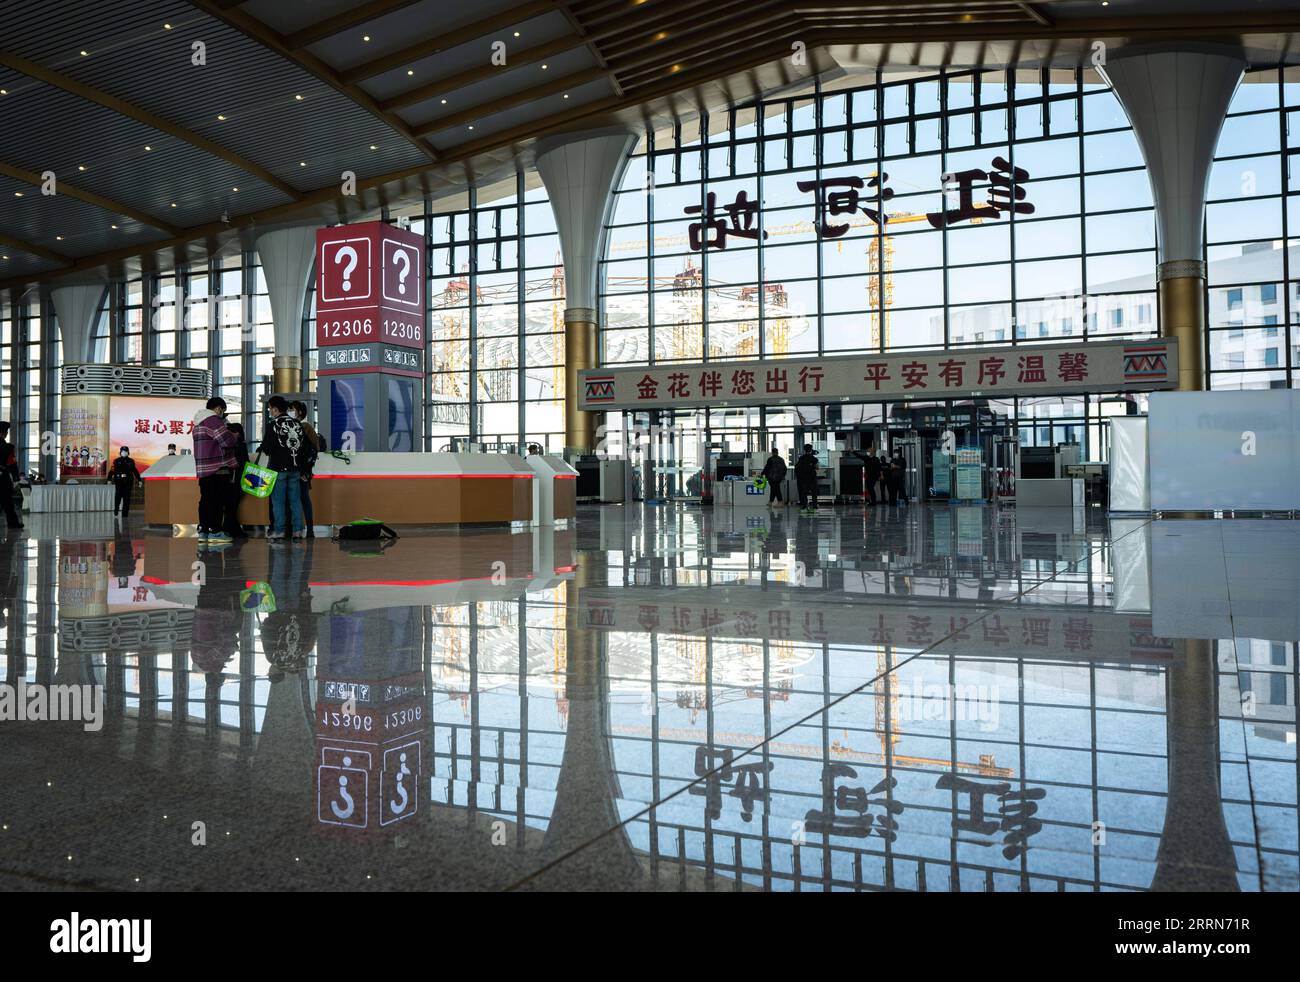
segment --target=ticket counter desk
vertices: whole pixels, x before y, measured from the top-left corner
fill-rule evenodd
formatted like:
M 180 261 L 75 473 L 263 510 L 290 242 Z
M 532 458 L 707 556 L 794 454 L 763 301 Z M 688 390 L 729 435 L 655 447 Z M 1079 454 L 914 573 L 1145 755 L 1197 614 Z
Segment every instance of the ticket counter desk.
M 533 486 L 533 524 L 544 526 L 571 523 L 576 517 L 577 486 L 578 472 L 560 457 L 552 455 L 529 455 L 524 461 L 537 476 Z
M 516 454 L 392 453 L 362 452 L 348 455 L 346 461 L 323 453 L 316 464 L 312 486 L 314 518 L 317 525 L 342 525 L 360 518 L 374 518 L 391 525 L 441 525 L 524 522 L 532 521 L 534 471 Z M 144 472 L 145 522 L 152 525 L 185 525 L 197 522 L 198 486 L 192 455 L 163 457 Z M 239 520 L 245 526 L 267 526 L 269 519 L 269 501 L 241 493 Z

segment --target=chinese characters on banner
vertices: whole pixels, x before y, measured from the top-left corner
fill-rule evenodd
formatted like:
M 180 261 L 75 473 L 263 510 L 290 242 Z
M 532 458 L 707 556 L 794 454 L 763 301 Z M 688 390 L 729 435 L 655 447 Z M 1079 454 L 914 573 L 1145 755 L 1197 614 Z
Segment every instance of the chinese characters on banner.
M 929 224 L 936 229 L 977 218 L 1000 219 L 1004 213 L 1032 214 L 1035 210 L 1023 185 L 1030 180 L 1029 172 L 998 156 L 993 158 L 990 171 L 975 168 L 943 175 L 944 192 L 956 192 L 957 207 L 925 214 Z M 846 222 L 834 222 L 835 216 L 863 214 L 878 226 L 886 226 L 890 217 L 884 210 L 884 204 L 895 196 L 888 184 L 888 173 L 864 177 L 841 176 L 796 182 L 798 191 L 812 195 L 817 217 L 817 232 L 823 238 L 837 238 L 847 233 L 851 226 Z M 749 200 L 748 193 L 741 189 L 731 203 L 718 204 L 716 192 L 707 192 L 704 205 L 685 206 L 683 214 L 698 215 L 700 220 L 688 225 L 690 250 L 726 249 L 729 236 L 758 241 L 761 202 Z M 975 202 L 975 184 L 988 181 L 987 196 L 983 202 Z
M 1064 392 L 1156 390 L 1173 387 L 1177 379 L 1177 341 L 1170 338 L 1144 341 L 1078 341 L 996 348 L 947 349 L 826 358 L 806 358 L 602 368 L 580 372 L 582 410 L 649 408 L 725 404 L 745 405 L 1018 396 Z

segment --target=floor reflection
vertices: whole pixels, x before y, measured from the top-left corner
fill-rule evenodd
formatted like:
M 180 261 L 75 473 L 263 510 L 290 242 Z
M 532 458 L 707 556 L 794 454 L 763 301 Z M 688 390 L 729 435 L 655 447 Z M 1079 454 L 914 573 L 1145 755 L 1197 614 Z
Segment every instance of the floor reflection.
M 1298 889 L 1295 706 L 1300 522 L 1107 521 L 1095 513 L 957 507 L 834 511 L 811 517 L 675 508 L 583 508 L 577 528 L 413 532 L 391 544 L 271 544 L 259 539 L 217 548 L 92 516 L 35 516 L 27 537 L 0 543 L 5 683 L 104 686 L 105 728 L 1 719 L 0 872 L 34 888 L 460 888 L 1056 890 Z

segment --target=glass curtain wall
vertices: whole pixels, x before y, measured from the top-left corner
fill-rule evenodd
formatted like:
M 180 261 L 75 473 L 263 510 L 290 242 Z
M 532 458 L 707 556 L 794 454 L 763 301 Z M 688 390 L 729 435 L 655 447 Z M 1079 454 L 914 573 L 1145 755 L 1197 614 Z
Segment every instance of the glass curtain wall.
M 602 266 L 602 360 L 630 364 L 1007 344 L 1066 338 L 1145 338 L 1157 332 L 1154 215 L 1139 148 L 1114 93 L 1090 71 L 1002 70 L 877 78 L 710 115 L 643 135 L 618 196 Z M 507 445 L 536 441 L 555 451 L 563 445 L 564 277 L 551 208 L 532 171 L 452 198 L 428 203 L 410 219 L 428 245 L 429 336 L 424 447 L 440 451 L 455 440 Z M 1211 176 L 1205 234 L 1209 279 L 1209 384 L 1215 388 L 1293 386 L 1300 367 L 1300 282 L 1293 259 L 1300 187 L 1292 162 L 1300 150 L 1300 69 L 1252 69 L 1234 97 Z M 254 252 L 111 285 L 98 329 L 104 352 L 123 361 L 211 368 L 225 398 L 253 406 L 270 378 L 274 342 L 265 284 Z M 42 327 L 54 325 L 41 291 L 10 292 L 0 306 L 0 411 L 28 427 L 17 431 L 25 455 L 39 447 L 40 395 L 60 352 L 43 341 Z M 1078 439 L 1089 457 L 1104 457 L 1102 418 L 1131 408 L 1119 395 L 1010 400 L 997 405 L 1029 445 Z M 733 449 L 746 449 L 756 433 L 786 434 L 885 421 L 880 406 L 679 413 L 677 421 Z M 1019 185 L 1033 209 L 935 226 L 928 217 L 954 205 L 958 194 L 943 191 L 943 175 L 973 169 L 991 172 L 999 159 L 1029 174 Z M 860 179 L 859 210 L 826 218 L 844 232 L 824 235 L 815 187 L 844 191 L 843 179 Z M 302 331 L 308 386 L 315 380 L 314 300 L 309 298 Z M 724 247 L 692 248 L 692 234 L 717 238 L 708 216 L 730 228 Z M 972 198 L 983 204 L 990 183 L 976 181 Z

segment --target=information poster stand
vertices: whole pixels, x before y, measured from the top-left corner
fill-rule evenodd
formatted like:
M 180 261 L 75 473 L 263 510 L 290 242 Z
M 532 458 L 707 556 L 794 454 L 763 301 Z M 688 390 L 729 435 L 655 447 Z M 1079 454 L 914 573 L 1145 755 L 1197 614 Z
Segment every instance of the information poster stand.
M 983 499 L 983 467 L 981 450 L 977 447 L 963 447 L 956 450 L 954 457 L 955 480 L 953 500 L 965 502 L 975 502 Z

